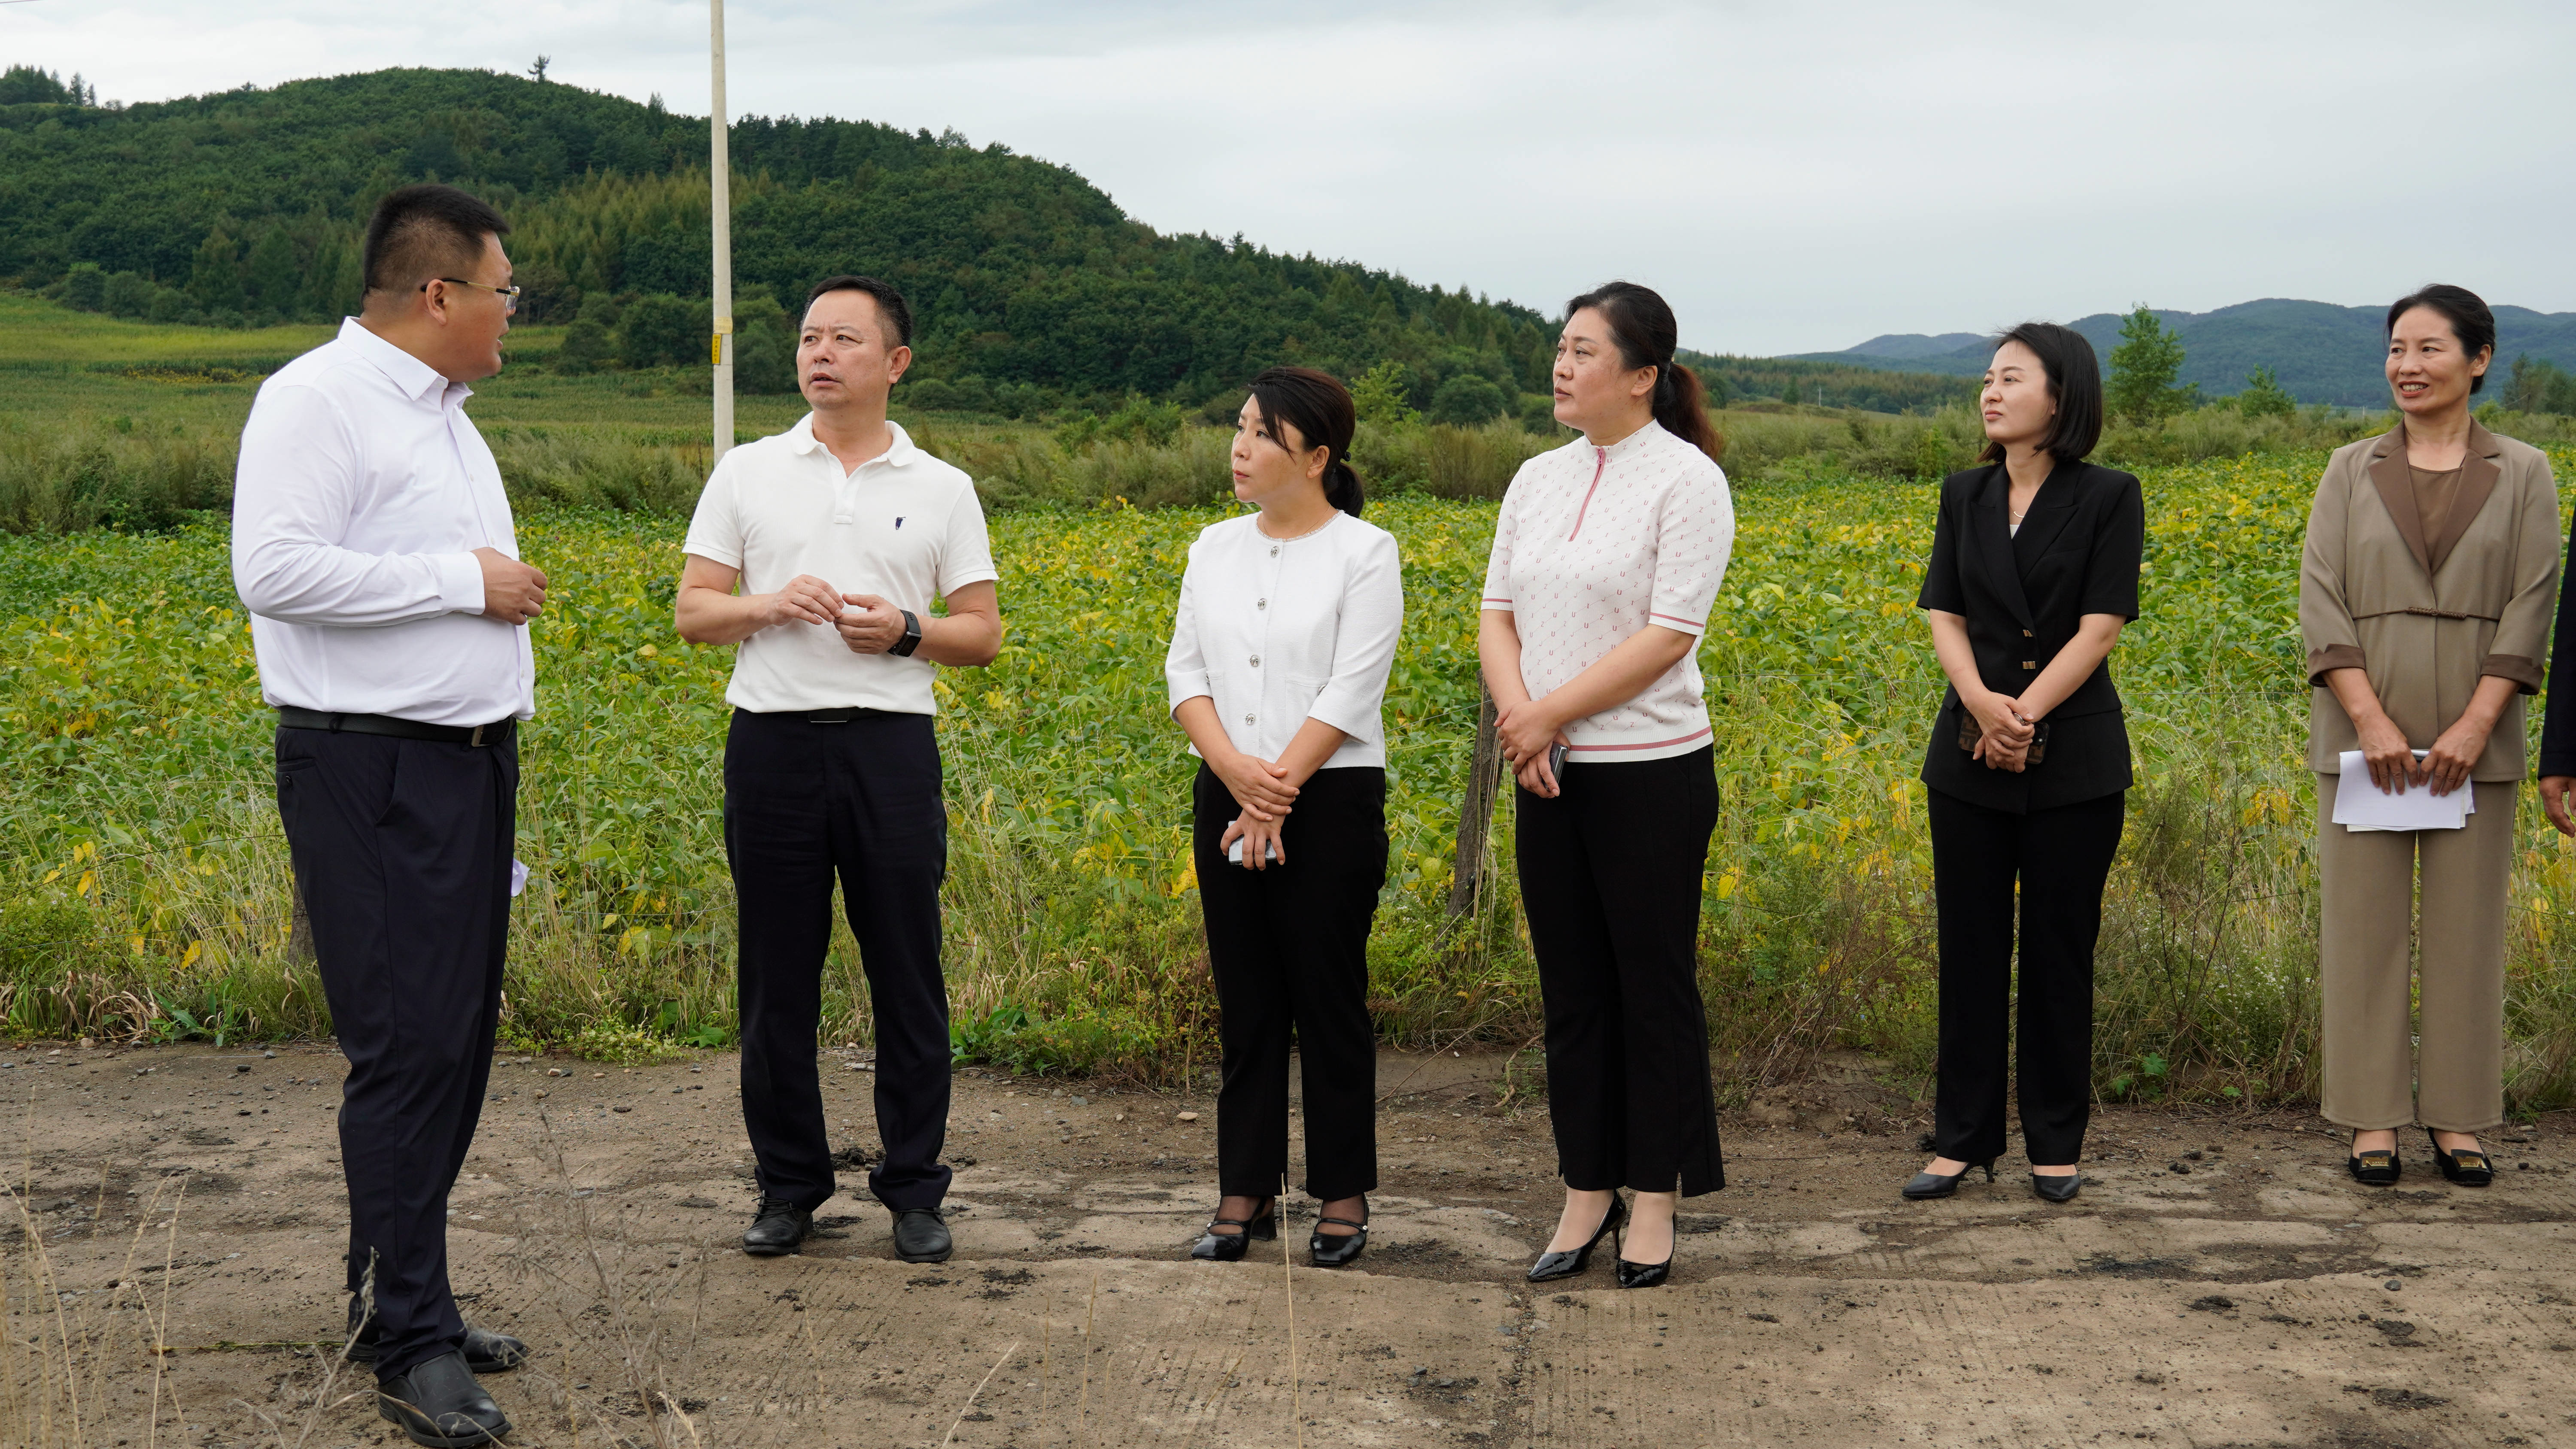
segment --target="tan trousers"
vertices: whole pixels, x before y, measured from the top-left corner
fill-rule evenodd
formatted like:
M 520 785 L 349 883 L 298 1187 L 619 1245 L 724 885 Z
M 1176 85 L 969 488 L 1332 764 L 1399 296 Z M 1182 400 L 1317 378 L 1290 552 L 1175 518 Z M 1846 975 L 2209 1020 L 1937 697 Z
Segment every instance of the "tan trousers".
M 2500 1124 L 2506 911 L 2514 812 L 2521 782 L 2475 783 L 2475 810 L 2462 830 L 2355 833 L 2331 822 L 2338 776 L 2318 775 L 2318 851 L 2322 920 L 2323 1116 L 2356 1131 L 2396 1128 L 2416 1123 L 2444 1131 L 2475 1132 Z M 2420 940 L 2420 985 L 2410 993 L 2410 934 Z M 2410 1033 L 2410 995 L 2420 996 L 2420 1029 Z

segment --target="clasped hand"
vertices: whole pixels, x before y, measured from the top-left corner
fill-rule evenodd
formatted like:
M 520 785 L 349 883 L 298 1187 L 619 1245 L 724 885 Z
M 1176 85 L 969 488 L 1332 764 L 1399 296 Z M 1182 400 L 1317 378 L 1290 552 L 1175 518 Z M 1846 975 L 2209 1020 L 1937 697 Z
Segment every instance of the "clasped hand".
M 1982 728 L 1971 758 L 1982 760 L 1988 768 L 2020 773 L 2026 771 L 2029 751 L 2036 734 L 2036 722 L 2022 714 L 2018 698 L 1988 691 L 1966 704 Z
M 1554 744 L 1571 744 L 1561 725 L 1539 700 L 1533 698 L 1499 710 L 1496 727 L 1499 746 L 1521 787 L 1544 798 L 1555 798 L 1560 792 L 1559 783 L 1548 765 L 1548 754 Z
M 802 574 L 768 597 L 760 620 L 763 627 L 797 622 L 834 627 L 852 653 L 881 654 L 901 640 L 905 632 L 901 609 L 877 595 L 836 591 L 827 581 Z
M 524 625 L 542 612 L 547 584 L 545 573 L 488 545 L 472 551 L 478 563 L 484 586 L 483 616 L 513 626 Z
M 1236 750 L 1207 763 L 1242 809 L 1237 819 L 1228 825 L 1218 844 L 1222 851 L 1242 841 L 1241 866 L 1253 870 L 1264 870 L 1274 849 L 1281 864 L 1287 859 L 1280 833 L 1285 816 L 1291 812 L 1300 787 L 1288 782 L 1285 767 Z

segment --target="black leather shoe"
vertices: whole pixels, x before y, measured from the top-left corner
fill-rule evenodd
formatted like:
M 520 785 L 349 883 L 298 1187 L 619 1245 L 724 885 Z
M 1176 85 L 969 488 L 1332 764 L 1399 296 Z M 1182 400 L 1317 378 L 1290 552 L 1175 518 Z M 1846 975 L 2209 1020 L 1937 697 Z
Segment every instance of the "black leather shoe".
M 2356 1153 L 2348 1158 L 2348 1170 L 2356 1182 L 2370 1186 L 2393 1186 L 2402 1179 L 2402 1165 L 2394 1149 Z
M 934 1263 L 946 1261 L 953 1253 L 953 1239 L 940 1210 L 926 1208 L 894 1211 L 893 1236 L 898 1257 L 906 1263 Z
M 1252 1240 L 1275 1241 L 1278 1223 L 1276 1198 L 1264 1200 L 1261 1211 L 1249 1220 L 1212 1218 L 1207 1229 L 1191 1251 L 1191 1258 L 1203 1261 L 1239 1261 L 1244 1257 Z M 1214 1230 L 1220 1226 L 1232 1226 L 1239 1230 L 1233 1233 L 1221 1233 Z
M 1366 1220 L 1356 1221 L 1334 1217 L 1319 1217 L 1317 1229 L 1310 1234 L 1309 1252 L 1313 1265 L 1320 1268 L 1332 1268 L 1346 1266 L 1360 1257 L 1367 1243 L 1368 1227 Z M 1327 1234 L 1321 1231 L 1322 1223 L 1331 1223 L 1352 1228 L 1350 1234 Z
M 414 1443 L 439 1449 L 454 1449 L 497 1442 L 510 1431 L 510 1423 L 495 1402 L 476 1380 L 460 1352 L 451 1352 L 415 1366 L 405 1373 L 379 1382 L 377 1404 L 380 1415 L 400 1427 Z
M 1638 1289 L 1658 1286 L 1668 1281 L 1671 1264 L 1671 1258 L 1657 1264 L 1636 1264 L 1621 1258 L 1615 1263 L 1615 1280 L 1620 1289 Z
M 765 1197 L 759 1200 L 754 1222 L 742 1237 L 743 1251 L 752 1256 L 777 1256 L 796 1252 L 812 1228 L 812 1213 L 785 1200 Z
M 461 1349 L 467 1368 L 476 1375 L 507 1371 L 518 1367 L 530 1357 L 528 1347 L 516 1338 L 467 1324 Z M 349 1306 L 349 1326 L 355 1336 L 347 1348 L 348 1361 L 368 1366 L 380 1361 L 381 1337 L 377 1323 L 371 1318 L 361 1324 L 362 1307 L 354 1298 Z
M 1604 1235 L 1615 1235 L 1627 1219 L 1625 1203 L 1614 1191 L 1612 1202 L 1601 1223 L 1588 1241 L 1577 1249 L 1544 1252 L 1526 1275 L 1529 1282 L 1545 1282 L 1579 1275 L 1587 1269 L 1590 1255 Z
M 2032 1183 L 2035 1194 L 2042 1199 L 2054 1203 L 2072 1202 L 2078 1196 L 2082 1183 L 2081 1173 L 2050 1175 L 2032 1174 Z
M 1942 1175 L 1927 1171 L 1919 1172 L 1901 1186 L 1901 1194 L 1905 1199 L 1918 1201 L 1951 1197 L 1968 1172 L 1982 1168 L 1989 1183 L 1994 1180 L 1993 1158 L 1981 1162 L 1968 1162 L 1958 1174 Z
M 2482 1187 L 2491 1185 L 2494 1176 L 2491 1161 L 2481 1149 L 2444 1149 L 2436 1138 L 2432 1142 L 2435 1161 L 2445 1179 L 2456 1185 Z M 2432 1138 L 2431 1129 L 2427 1129 L 2428 1139 Z

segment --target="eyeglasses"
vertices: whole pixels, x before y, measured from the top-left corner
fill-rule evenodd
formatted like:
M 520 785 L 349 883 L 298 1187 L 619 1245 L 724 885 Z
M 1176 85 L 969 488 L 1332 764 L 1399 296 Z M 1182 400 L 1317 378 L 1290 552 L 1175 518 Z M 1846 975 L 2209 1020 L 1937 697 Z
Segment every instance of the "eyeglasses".
M 505 315 L 514 315 L 518 308 L 522 290 L 519 286 L 495 287 L 468 280 L 448 277 L 441 277 L 431 279 L 493 292 L 502 297 L 504 302 Z M 424 281 L 419 290 L 425 291 L 430 282 Z

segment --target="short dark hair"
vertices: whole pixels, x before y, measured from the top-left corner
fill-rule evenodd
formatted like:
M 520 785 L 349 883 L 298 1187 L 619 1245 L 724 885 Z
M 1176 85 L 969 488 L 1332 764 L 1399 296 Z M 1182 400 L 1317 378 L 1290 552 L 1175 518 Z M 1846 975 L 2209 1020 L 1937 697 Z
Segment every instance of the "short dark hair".
M 831 292 L 849 290 L 865 293 L 873 299 L 881 315 L 890 325 L 894 334 L 891 346 L 908 346 L 912 333 L 912 317 L 907 303 L 901 293 L 890 284 L 871 277 L 852 274 L 842 274 L 826 278 L 815 284 L 809 292 L 805 305 L 808 311 L 816 300 Z
M 1320 446 L 1329 450 L 1323 480 L 1326 499 L 1336 508 L 1357 518 L 1366 502 L 1362 482 L 1348 461 L 1356 426 L 1356 404 L 1344 384 L 1327 373 L 1306 367 L 1278 366 L 1264 370 L 1254 378 L 1248 391 L 1260 414 L 1260 432 L 1286 450 L 1289 446 L 1280 425 L 1293 426 L 1309 448 Z
M 2043 322 L 2024 322 L 1995 337 L 1994 348 L 2018 342 L 2039 357 L 2051 396 L 2058 408 L 2039 447 L 2058 463 L 2084 460 L 2098 444 L 2104 420 L 2104 397 L 2098 360 L 2089 340 L 2069 327 Z M 1978 460 L 1986 464 L 2003 461 L 2005 454 L 2002 444 L 1990 441 Z
M 465 270 L 479 260 L 485 237 L 509 234 L 510 224 L 491 205 L 454 187 L 431 183 L 404 187 L 389 194 L 377 204 L 365 233 L 363 256 L 364 288 L 369 292 L 401 292 L 413 290 L 432 278 Z
M 2407 312 L 2420 307 L 2434 310 L 2448 321 L 2467 358 L 2473 359 L 2482 351 L 2493 352 L 2497 331 L 2493 312 L 2478 295 L 2462 287 L 2446 284 L 2429 284 L 2390 305 L 2384 324 L 2384 336 L 2392 336 L 2396 323 Z M 2481 390 L 2485 378 L 2483 374 L 2471 376 L 2471 393 Z

